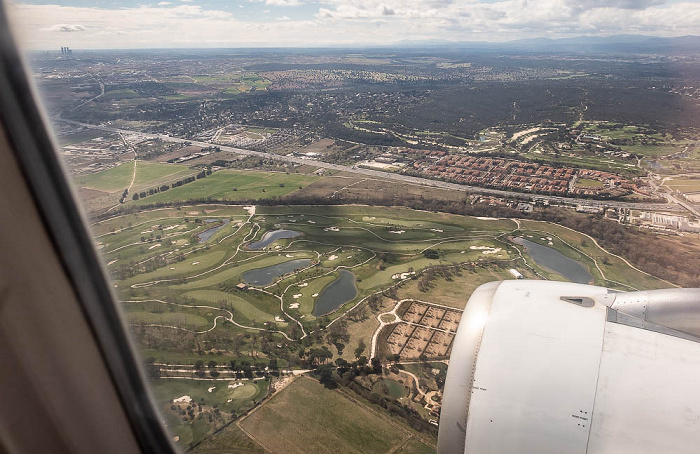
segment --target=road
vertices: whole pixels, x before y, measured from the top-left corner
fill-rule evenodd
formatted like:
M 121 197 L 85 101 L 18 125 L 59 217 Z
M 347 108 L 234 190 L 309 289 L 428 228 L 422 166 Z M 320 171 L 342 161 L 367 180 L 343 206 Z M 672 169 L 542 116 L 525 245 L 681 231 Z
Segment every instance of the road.
M 502 197 L 509 197 L 521 199 L 540 200 L 544 199 L 554 203 L 567 204 L 580 204 L 599 207 L 606 206 L 610 207 L 642 210 L 659 211 L 677 209 L 679 205 L 652 203 L 635 203 L 616 201 L 609 201 L 531 194 L 470 186 L 398 174 L 334 164 L 295 156 L 287 156 L 238 148 L 189 139 L 179 138 L 164 134 L 145 133 L 138 131 L 115 128 L 107 126 L 90 124 L 58 118 L 54 120 L 89 128 L 120 134 L 138 134 L 146 138 L 153 139 L 158 138 L 164 141 L 176 143 L 190 143 L 197 146 L 206 147 L 217 146 L 222 150 L 248 156 L 252 156 L 304 165 L 309 165 L 330 170 L 347 172 L 380 179 L 397 181 L 410 184 Z

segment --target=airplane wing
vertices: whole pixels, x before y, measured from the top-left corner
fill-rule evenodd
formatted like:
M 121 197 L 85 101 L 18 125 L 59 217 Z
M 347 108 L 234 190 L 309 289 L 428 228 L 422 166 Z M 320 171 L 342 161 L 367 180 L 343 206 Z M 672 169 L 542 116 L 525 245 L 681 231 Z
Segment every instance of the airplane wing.
M 675 289 L 622 293 L 599 287 L 561 282 L 515 280 L 485 284 L 475 291 L 467 305 L 455 339 L 447 375 L 440 421 L 438 449 L 439 454 L 464 453 L 677 453 L 696 452 L 700 440 L 700 289 Z

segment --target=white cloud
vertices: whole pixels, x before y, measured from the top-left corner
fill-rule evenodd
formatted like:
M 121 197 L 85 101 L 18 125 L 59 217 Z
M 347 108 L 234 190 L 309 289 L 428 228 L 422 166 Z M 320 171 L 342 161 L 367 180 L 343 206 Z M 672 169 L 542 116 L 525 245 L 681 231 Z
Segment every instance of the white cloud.
M 157 4 L 159 6 L 164 6 L 171 5 L 172 3 L 168 1 L 162 1 Z
M 266 5 L 277 6 L 299 6 L 303 4 L 303 2 L 299 0 L 247 0 L 250 2 L 256 3 L 260 3 L 264 2 Z
M 266 9 L 252 21 L 241 20 L 229 12 L 186 2 L 169 5 L 111 9 L 13 3 L 9 4 L 19 26 L 17 30 L 33 48 L 52 48 L 58 40 L 74 48 L 186 47 L 285 46 L 337 44 L 344 45 L 388 44 L 408 40 L 447 40 L 458 41 L 481 40 L 501 41 L 539 36 L 558 37 L 631 33 L 670 36 L 700 34 L 700 2 L 670 2 L 661 4 L 656 0 L 503 0 L 494 2 L 435 0 L 320 0 L 324 3 L 304 20 L 268 13 L 275 8 Z M 257 0 L 264 2 L 289 0 Z
M 52 32 L 82 32 L 88 30 L 85 26 L 78 24 L 56 24 L 49 26 L 42 29 L 39 31 Z
M 267 0 L 264 2 L 268 5 L 279 6 L 298 6 L 302 4 L 299 0 Z

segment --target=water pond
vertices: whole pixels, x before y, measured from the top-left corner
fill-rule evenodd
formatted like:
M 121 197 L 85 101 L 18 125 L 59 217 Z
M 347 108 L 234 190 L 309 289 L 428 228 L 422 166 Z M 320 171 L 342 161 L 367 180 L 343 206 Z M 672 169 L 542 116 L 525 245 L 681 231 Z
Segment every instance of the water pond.
M 339 277 L 324 288 L 316 300 L 312 314 L 317 317 L 326 314 L 335 310 L 356 297 L 358 292 L 355 283 L 355 276 L 352 272 L 345 270 L 341 270 Z
M 517 237 L 512 241 L 525 247 L 527 252 L 537 264 L 549 270 L 559 274 L 572 282 L 586 284 L 590 283 L 593 279 L 591 273 L 582 265 L 578 262 L 564 255 L 552 248 L 538 244 L 523 238 Z
M 219 226 L 213 227 L 206 230 L 196 235 L 199 239 L 199 243 L 204 243 L 222 228 L 228 224 L 231 220 L 226 219 L 220 222 L 224 222 Z M 207 223 L 219 222 L 221 220 L 213 219 L 208 219 L 204 221 Z
M 273 230 L 265 233 L 259 241 L 250 244 L 246 247 L 251 250 L 256 250 L 261 249 L 267 246 L 273 242 L 279 239 L 283 239 L 294 238 L 302 235 L 301 233 L 296 231 L 290 230 Z
M 247 271 L 242 274 L 242 279 L 246 284 L 254 286 L 265 286 L 271 284 L 274 280 L 295 270 L 307 267 L 311 263 L 311 259 L 296 259 L 265 267 L 254 269 Z

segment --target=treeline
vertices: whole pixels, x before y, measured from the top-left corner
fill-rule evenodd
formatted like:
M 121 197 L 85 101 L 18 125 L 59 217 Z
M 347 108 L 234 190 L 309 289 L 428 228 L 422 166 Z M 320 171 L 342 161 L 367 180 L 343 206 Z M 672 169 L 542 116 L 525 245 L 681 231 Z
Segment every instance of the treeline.
M 394 415 L 403 419 L 416 430 L 437 434 L 437 428 L 421 417 L 417 411 L 407 405 L 402 404 L 397 400 L 384 397 L 361 385 L 356 381 L 355 377 L 372 374 L 381 375 L 383 371 L 383 367 L 377 357 L 368 362 L 366 356 L 362 356 L 351 363 L 341 358 L 337 358 L 335 366 L 329 364 L 318 366 L 313 373 L 326 388 L 335 389 L 340 386 L 352 391 L 363 398 L 385 409 Z

